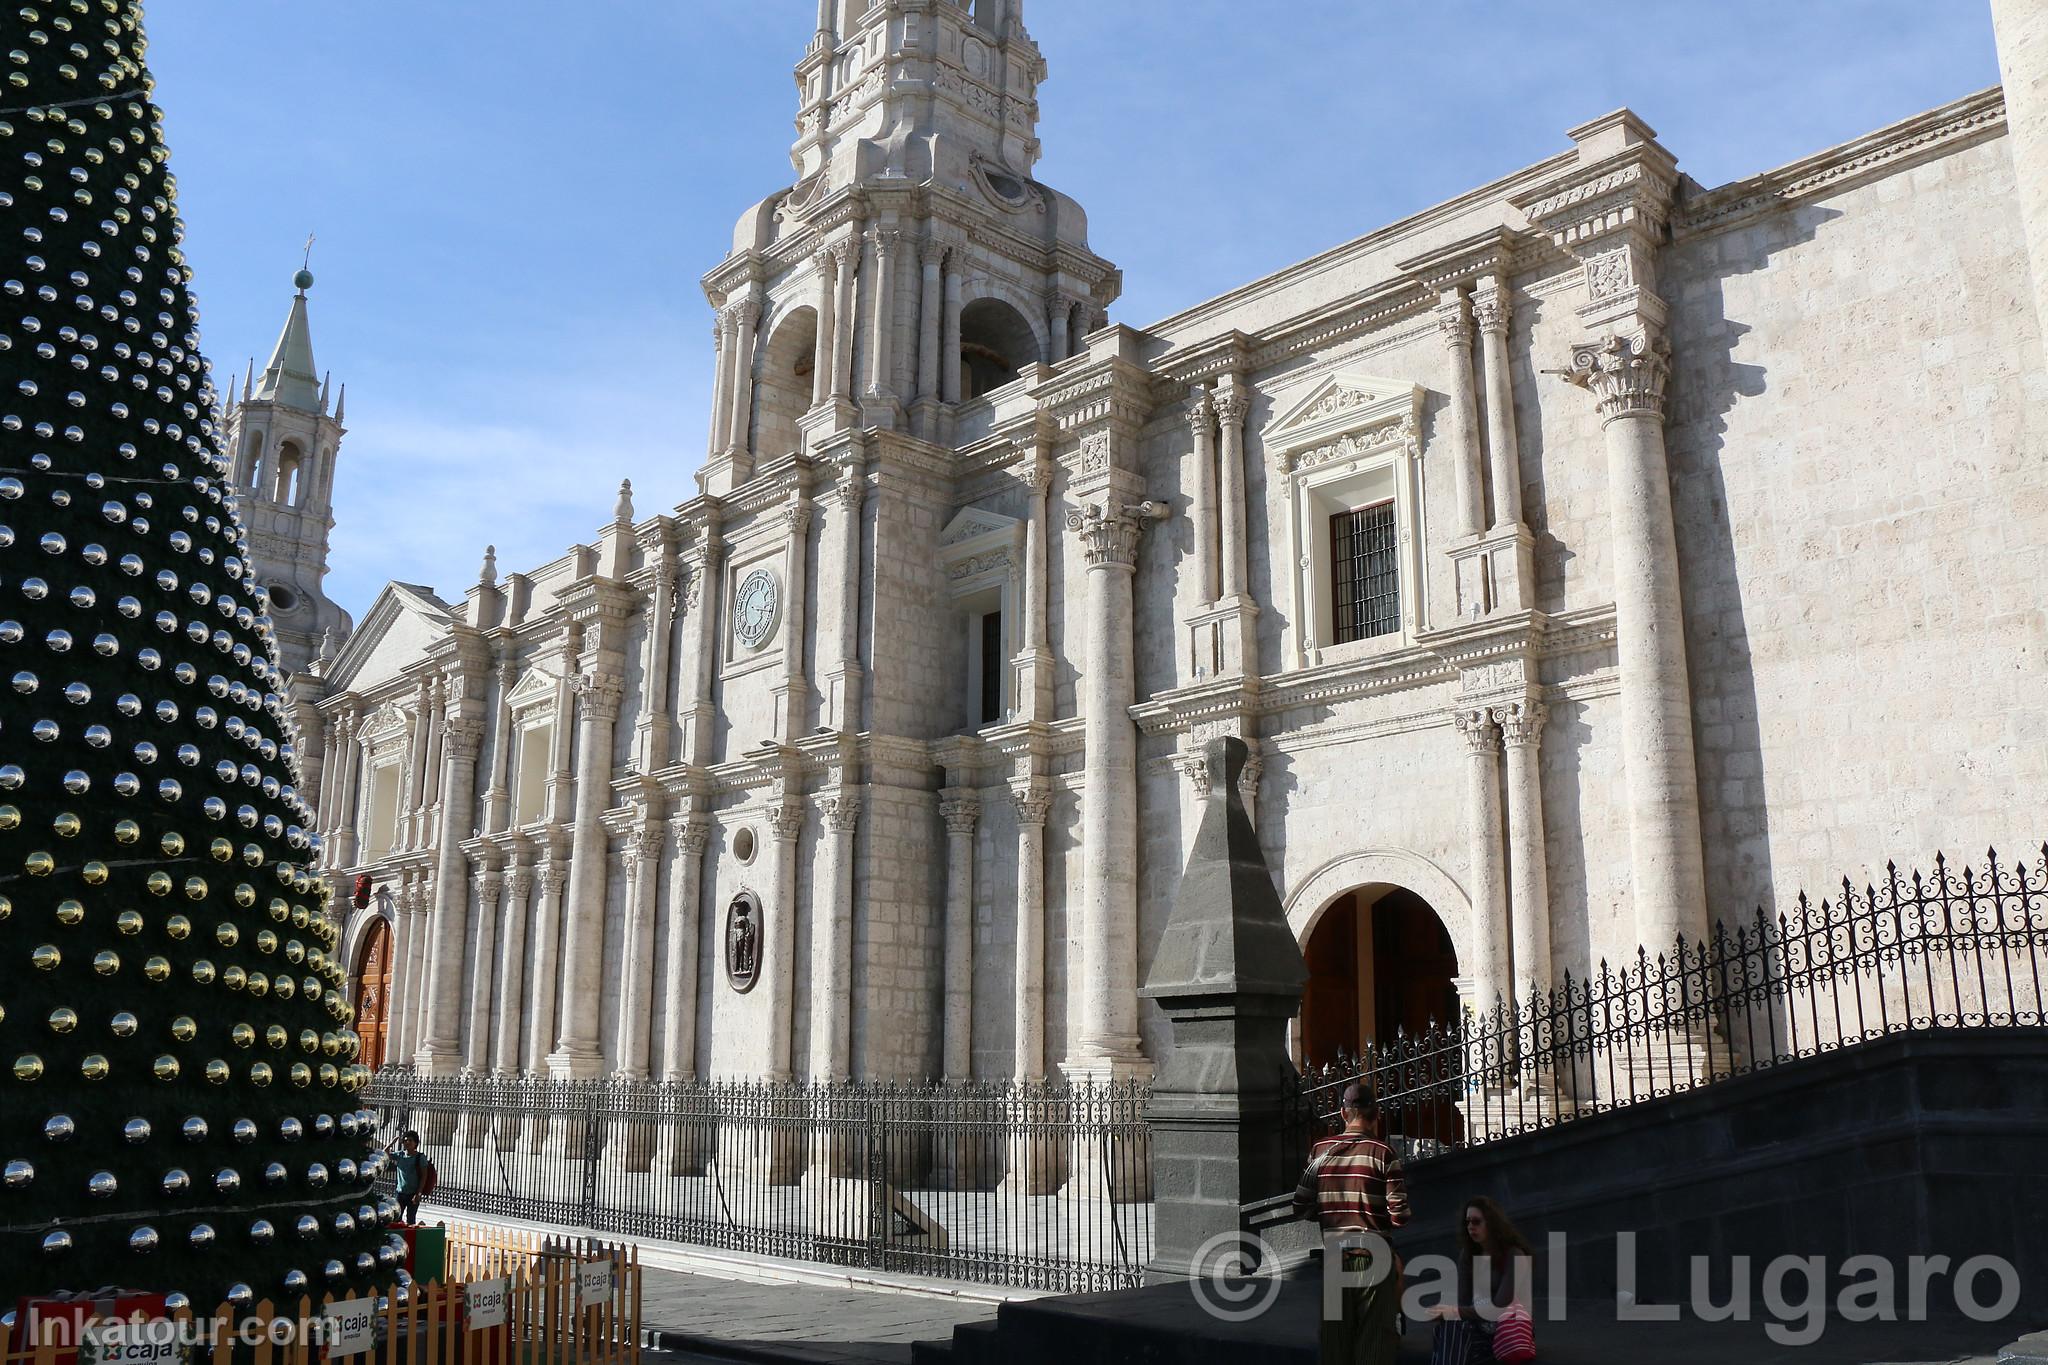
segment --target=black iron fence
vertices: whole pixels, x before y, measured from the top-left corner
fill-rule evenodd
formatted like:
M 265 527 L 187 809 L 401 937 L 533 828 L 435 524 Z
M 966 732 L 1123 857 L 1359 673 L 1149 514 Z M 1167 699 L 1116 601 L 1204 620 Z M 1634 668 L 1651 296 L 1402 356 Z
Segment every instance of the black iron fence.
M 1991 851 L 1982 867 L 1957 869 L 1938 856 L 1931 876 L 1888 867 L 1886 881 L 1859 889 L 1845 878 L 1837 896 L 1812 902 L 1803 893 L 1790 913 L 1717 926 L 1704 940 L 1678 939 L 1667 953 L 1644 950 L 1619 967 L 1604 962 L 1585 980 L 1568 976 L 1548 992 L 1373 1047 L 1302 1077 L 1301 1142 L 1334 1124 L 1340 1091 L 1352 1081 L 1368 1081 L 1377 1094 L 1391 1138 L 1411 1161 L 1569 1121 L 1895 1034 L 1921 1030 L 2038 1027 L 2048 1022 L 2048 844 L 2035 863 L 2007 866 Z
M 1150 1139 L 1143 1113 L 1150 1091 L 1141 1083 L 792 1084 L 428 1076 L 394 1067 L 378 1073 L 367 1095 L 385 1122 L 385 1138 L 417 1128 L 438 1170 L 434 1202 L 483 1213 L 757 1254 L 1067 1292 L 1138 1285 L 1151 1250 Z

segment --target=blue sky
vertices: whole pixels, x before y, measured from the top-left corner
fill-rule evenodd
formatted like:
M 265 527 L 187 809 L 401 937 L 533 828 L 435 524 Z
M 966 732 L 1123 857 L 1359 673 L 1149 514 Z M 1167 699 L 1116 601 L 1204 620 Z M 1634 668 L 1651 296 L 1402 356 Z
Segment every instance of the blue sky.
M 642 516 L 692 496 L 708 418 L 710 315 L 697 281 L 725 253 L 738 211 L 786 182 L 795 98 L 790 69 L 814 22 L 811 0 L 153 0 L 149 34 L 210 356 L 223 376 L 267 355 L 282 322 L 305 234 L 316 233 L 312 310 L 317 361 L 349 386 L 329 592 L 359 616 L 386 578 L 422 582 L 458 598 L 491 540 L 507 570 L 546 562 L 608 521 L 618 478 L 631 476 Z M 1048 58 L 1037 176 L 1078 199 L 1090 215 L 1092 246 L 1124 268 L 1126 292 L 1111 318 L 1139 326 L 1565 148 L 1565 128 L 1626 103 L 1653 125 L 1689 175 L 1709 186 L 1775 166 L 1997 82 L 1987 0 L 1390 0 L 1026 0 L 1026 22 Z

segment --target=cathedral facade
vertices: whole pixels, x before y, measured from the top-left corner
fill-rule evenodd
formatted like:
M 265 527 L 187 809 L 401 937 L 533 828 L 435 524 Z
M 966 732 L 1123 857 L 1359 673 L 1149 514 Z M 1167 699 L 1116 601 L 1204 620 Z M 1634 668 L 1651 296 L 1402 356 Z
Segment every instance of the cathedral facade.
M 346 941 L 370 1057 L 432 1070 L 570 1075 L 955 1078 L 1143 1074 L 1166 1035 L 1139 987 L 1173 901 L 1214 734 L 1240 734 L 1253 753 L 1241 787 L 1312 973 L 1296 1043 L 1311 1061 L 1690 936 L 1848 872 L 2039 837 L 2048 784 L 2048 396 L 2037 298 L 2048 256 L 2048 139 L 2040 74 L 1963 99 L 1788 166 L 1708 189 L 1628 110 L 1571 128 L 1550 158 L 1144 328 L 1109 321 L 1121 275 L 1091 248 L 1080 206 L 1033 177 L 1042 59 L 1015 0 L 823 0 L 802 61 L 793 182 L 740 216 L 731 253 L 704 277 L 719 347 L 699 497 L 646 516 L 622 487 L 613 520 L 552 562 L 502 574 L 492 558 L 461 596 L 393 582 L 354 625 L 320 620 L 287 664 L 327 867 L 357 902 Z M 308 381 L 249 388 L 233 416 L 245 500 L 279 505 L 287 425 L 319 501 L 294 524 L 320 544 L 341 419 L 310 389 Z M 2005 48 L 2048 68 L 2042 20 L 2000 15 Z

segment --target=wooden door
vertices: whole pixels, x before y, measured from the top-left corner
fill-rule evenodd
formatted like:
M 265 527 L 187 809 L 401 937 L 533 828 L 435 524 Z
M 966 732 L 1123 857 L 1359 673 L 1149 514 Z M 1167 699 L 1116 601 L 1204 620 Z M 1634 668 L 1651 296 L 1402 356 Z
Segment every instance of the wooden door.
M 390 922 L 381 915 L 377 915 L 366 937 L 354 986 L 357 1014 L 355 1027 L 361 1038 L 360 1060 L 374 1070 L 383 1064 L 387 1039 L 392 962 Z

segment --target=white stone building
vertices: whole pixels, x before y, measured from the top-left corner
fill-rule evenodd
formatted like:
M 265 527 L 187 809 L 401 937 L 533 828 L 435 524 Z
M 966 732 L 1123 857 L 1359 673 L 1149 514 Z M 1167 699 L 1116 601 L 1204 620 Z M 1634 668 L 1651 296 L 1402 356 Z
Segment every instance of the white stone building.
M 2048 274 L 2048 20 L 2023 3 L 2000 15 L 2015 117 L 1994 88 L 1736 184 L 1702 188 L 1627 110 L 1572 128 L 1553 157 L 1144 328 L 1106 321 L 1120 275 L 1091 249 L 1079 206 L 1031 177 L 1042 61 L 1013 0 L 824 0 L 803 60 L 794 184 L 741 215 L 731 254 L 704 277 L 720 348 L 700 497 L 644 518 L 622 490 L 615 521 L 553 562 L 500 577 L 492 561 L 459 601 L 393 582 L 341 647 L 297 675 L 303 754 L 333 872 L 375 886 L 348 939 L 374 1053 L 431 1068 L 642 1076 L 1028 1076 L 1144 1070 L 1164 1031 L 1137 991 L 1174 897 L 1208 735 L 1239 732 L 1256 756 L 1246 795 L 1313 974 L 1301 1041 L 1312 1056 L 1692 933 L 1846 872 L 2039 837 L 2048 803 L 2048 391 L 2036 299 Z

